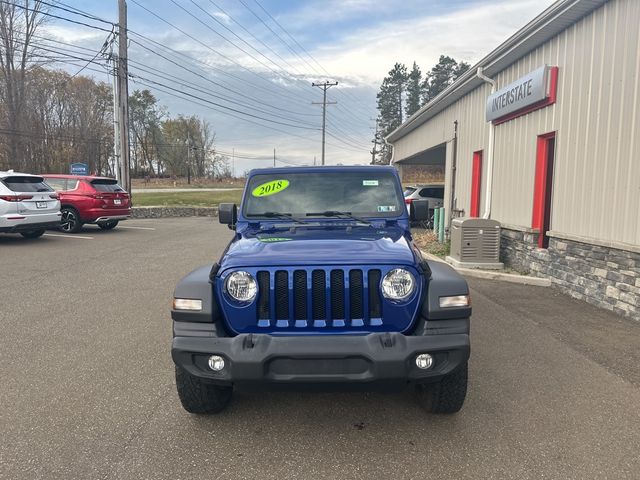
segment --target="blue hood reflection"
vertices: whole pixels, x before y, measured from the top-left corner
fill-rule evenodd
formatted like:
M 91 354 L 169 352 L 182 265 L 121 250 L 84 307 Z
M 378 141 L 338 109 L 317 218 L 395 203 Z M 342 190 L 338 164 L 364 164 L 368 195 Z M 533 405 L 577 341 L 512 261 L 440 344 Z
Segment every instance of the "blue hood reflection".
M 379 227 L 373 226 L 359 226 L 345 227 L 345 223 L 329 226 L 325 223 L 322 228 L 308 227 L 265 229 L 247 227 L 238 230 L 222 260 L 221 270 L 245 266 L 284 266 L 303 265 L 374 264 L 415 265 L 416 261 L 412 247 L 411 238 L 406 230 L 396 225 Z

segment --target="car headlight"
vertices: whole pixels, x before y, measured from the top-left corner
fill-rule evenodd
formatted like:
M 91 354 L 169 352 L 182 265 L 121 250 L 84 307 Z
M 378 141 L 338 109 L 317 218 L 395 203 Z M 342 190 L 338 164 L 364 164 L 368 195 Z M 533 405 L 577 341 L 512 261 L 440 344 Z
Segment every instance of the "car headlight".
M 402 268 L 398 268 L 390 271 L 385 275 L 382 281 L 382 292 L 385 297 L 392 300 L 403 300 L 409 297 L 413 293 L 415 286 L 415 280 L 413 275 L 408 271 Z
M 250 273 L 243 271 L 237 271 L 228 276 L 225 284 L 227 293 L 234 299 L 241 302 L 249 302 L 253 301 L 257 293 L 257 284 L 254 278 Z

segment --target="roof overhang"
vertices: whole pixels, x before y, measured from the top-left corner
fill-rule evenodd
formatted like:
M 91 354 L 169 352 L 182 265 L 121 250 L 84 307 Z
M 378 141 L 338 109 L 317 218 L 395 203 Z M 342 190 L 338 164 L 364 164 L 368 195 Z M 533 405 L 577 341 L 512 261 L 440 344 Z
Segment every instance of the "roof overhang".
M 482 67 L 484 75 L 492 77 L 507 68 L 525 55 L 554 37 L 596 9 L 605 4 L 608 0 L 559 0 L 548 8 L 472 67 L 447 88 L 425 105 L 385 138 L 387 142 L 393 143 L 409 133 L 484 83 L 476 74 L 478 67 Z
M 397 161 L 393 164 L 406 165 L 421 165 L 426 166 L 445 165 L 446 159 L 446 142 L 425 150 L 421 151 L 415 154 Z

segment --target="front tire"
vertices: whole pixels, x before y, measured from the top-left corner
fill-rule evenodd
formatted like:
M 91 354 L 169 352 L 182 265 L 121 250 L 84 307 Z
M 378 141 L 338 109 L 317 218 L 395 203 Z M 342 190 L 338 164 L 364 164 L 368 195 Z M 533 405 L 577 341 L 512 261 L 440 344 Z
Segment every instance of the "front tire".
M 197 414 L 218 413 L 225 409 L 231 401 L 233 388 L 229 387 L 214 385 L 190 374 L 181 367 L 176 366 L 175 370 L 177 391 L 183 407 L 187 412 Z
M 24 238 L 31 239 L 35 239 L 40 237 L 45 233 L 45 229 L 38 229 L 40 230 L 36 230 L 21 232 L 21 234 Z
M 62 232 L 69 233 L 75 233 L 79 232 L 82 227 L 82 223 L 80 219 L 79 213 L 74 208 L 68 207 L 63 207 L 61 210 L 61 224 L 59 228 Z
M 113 220 L 109 221 L 98 223 L 99 228 L 103 230 L 111 230 L 113 229 L 118 225 L 119 221 L 117 220 Z
M 446 376 L 436 383 L 432 384 L 421 385 L 417 386 L 418 401 L 428 412 L 440 414 L 452 414 L 458 412 L 463 406 L 466 396 L 468 380 L 468 363 L 466 362 L 452 373 Z

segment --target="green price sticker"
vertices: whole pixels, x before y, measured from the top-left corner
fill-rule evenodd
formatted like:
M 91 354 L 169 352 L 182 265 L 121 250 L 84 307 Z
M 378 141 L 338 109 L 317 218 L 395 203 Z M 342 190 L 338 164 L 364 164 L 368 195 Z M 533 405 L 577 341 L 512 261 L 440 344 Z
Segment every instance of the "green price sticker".
M 253 189 L 252 194 L 255 197 L 262 197 L 272 195 L 278 193 L 282 191 L 288 187 L 290 183 L 288 180 L 281 179 L 279 180 L 274 180 L 260 185 Z

